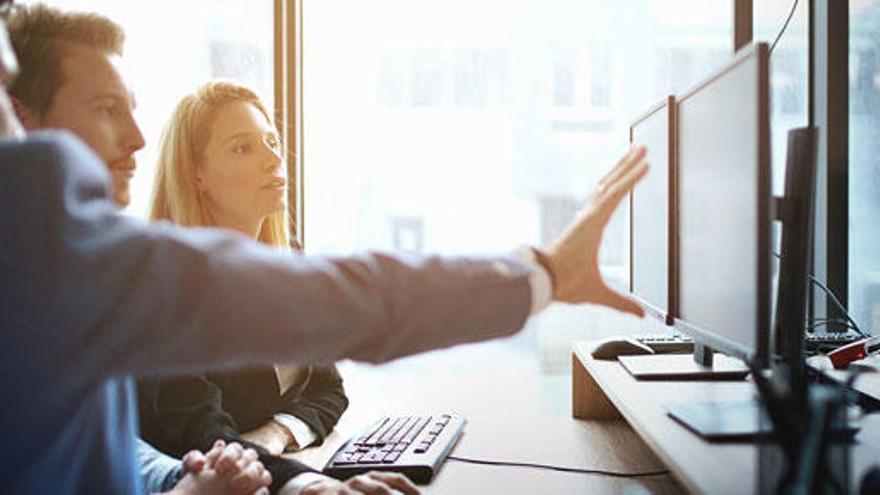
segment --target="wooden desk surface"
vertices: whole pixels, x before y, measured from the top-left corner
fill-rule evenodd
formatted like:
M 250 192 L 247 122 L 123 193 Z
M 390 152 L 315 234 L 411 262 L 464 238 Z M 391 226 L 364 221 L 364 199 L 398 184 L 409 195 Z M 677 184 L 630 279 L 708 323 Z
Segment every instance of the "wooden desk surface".
M 573 369 L 573 373 L 586 371 L 601 389 L 593 393 L 604 392 L 607 398 L 651 448 L 654 453 L 672 470 L 680 483 L 693 493 L 732 493 L 743 494 L 755 492 L 754 482 L 757 463 L 757 447 L 749 444 L 712 445 L 688 430 L 668 416 L 662 404 L 668 401 L 700 401 L 745 399 L 753 395 L 754 389 L 749 382 L 654 381 L 648 382 L 635 380 L 617 361 L 594 360 L 590 355 L 591 344 L 583 342 L 574 345 L 575 360 L 583 365 L 583 370 Z M 588 417 L 592 414 L 587 404 L 582 404 L 581 410 L 574 410 L 575 415 Z M 601 397 L 583 397 L 601 404 Z
M 678 481 L 691 493 L 755 493 L 758 451 L 754 444 L 727 444 L 709 443 L 688 430 L 668 416 L 662 404 L 671 401 L 719 401 L 744 399 L 754 395 L 753 383 L 746 381 L 727 382 L 671 381 L 637 381 L 616 361 L 595 360 L 590 356 L 591 344 L 585 341 L 574 344 L 573 367 L 573 416 L 578 417 L 612 417 L 618 414 L 624 417 L 651 449 L 673 472 Z M 856 444 L 851 452 L 851 492 L 857 493 L 861 476 L 870 465 L 880 462 L 880 414 L 863 417 L 860 423 L 861 429 L 856 438 Z
M 661 470 L 664 466 L 625 421 L 583 421 L 570 418 L 570 377 L 566 375 L 547 375 L 540 373 L 535 353 L 513 348 L 505 341 L 459 347 L 405 359 L 381 367 L 346 363 L 339 365 L 352 403 L 334 432 L 321 447 L 307 449 L 291 456 L 320 469 L 342 443 L 383 413 L 436 412 L 450 410 L 463 414 L 468 420 L 463 437 L 452 453 L 457 456 L 631 472 Z M 453 494 L 680 493 L 683 489 L 668 475 L 639 479 L 626 479 L 521 468 L 480 466 L 450 460 L 445 463 L 432 483 L 422 489 L 424 494 Z

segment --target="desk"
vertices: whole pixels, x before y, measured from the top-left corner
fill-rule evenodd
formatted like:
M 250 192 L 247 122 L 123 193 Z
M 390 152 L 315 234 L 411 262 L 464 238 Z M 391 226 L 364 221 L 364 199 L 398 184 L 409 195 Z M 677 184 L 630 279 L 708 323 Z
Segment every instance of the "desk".
M 341 363 L 340 368 L 351 403 L 336 429 L 321 447 L 309 449 L 291 456 L 317 468 L 321 468 L 341 444 L 382 413 L 452 410 L 464 414 L 468 421 L 462 438 L 452 455 L 489 459 L 532 462 L 633 472 L 663 469 L 662 464 L 625 422 L 586 421 L 571 419 L 568 375 L 544 375 L 540 371 L 533 346 L 518 345 L 507 340 L 482 344 L 464 346 L 405 359 L 381 366 Z M 669 475 L 643 479 L 623 479 L 520 468 L 478 466 L 447 460 L 431 484 L 423 488 L 424 494 L 485 494 L 680 493 L 682 489 Z
M 572 375 L 573 417 L 587 419 L 625 419 L 689 492 L 700 493 L 754 493 L 758 455 L 757 448 L 751 444 L 713 444 L 703 440 L 669 417 L 662 406 L 663 402 L 697 400 L 736 400 L 751 397 L 754 393 L 753 385 L 747 381 L 725 382 L 636 381 L 617 361 L 594 360 L 590 355 L 591 343 L 579 342 L 574 345 Z M 852 455 L 853 474 L 850 487 L 857 488 L 861 475 L 870 464 L 880 462 L 880 415 L 871 415 L 863 420 Z

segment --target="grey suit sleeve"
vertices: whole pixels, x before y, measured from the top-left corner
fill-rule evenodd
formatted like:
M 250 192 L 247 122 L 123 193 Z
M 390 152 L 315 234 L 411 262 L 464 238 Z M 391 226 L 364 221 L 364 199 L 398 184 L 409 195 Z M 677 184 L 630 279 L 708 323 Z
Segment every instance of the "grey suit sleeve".
M 106 174 L 90 153 L 72 140 L 44 137 L 24 144 L 28 166 L 16 167 L 0 191 L 0 226 L 13 234 L 0 242 L 0 264 L 9 281 L 3 285 L 2 315 L 16 327 L 67 328 L 52 337 L 64 340 L 62 348 L 85 350 L 74 358 L 103 376 L 120 373 L 171 372 L 195 368 L 278 362 L 322 363 L 347 358 L 377 362 L 440 347 L 507 335 L 522 327 L 529 311 L 528 267 L 514 259 L 399 256 L 377 253 L 341 258 L 288 256 L 231 233 L 208 229 L 182 229 L 167 225 L 148 225 L 117 213 L 109 200 Z
M 135 444 L 138 468 L 145 494 L 162 493 L 172 490 L 177 483 L 183 473 L 183 467 L 181 461 L 160 452 L 151 445 L 138 438 Z

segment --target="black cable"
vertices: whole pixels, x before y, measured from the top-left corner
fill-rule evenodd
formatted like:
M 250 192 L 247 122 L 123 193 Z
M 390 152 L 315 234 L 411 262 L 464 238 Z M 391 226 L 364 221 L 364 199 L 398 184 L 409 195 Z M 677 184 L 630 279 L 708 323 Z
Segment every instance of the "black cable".
M 634 478 L 659 476 L 671 474 L 669 470 L 662 470 L 641 472 L 627 473 L 596 469 L 585 469 L 533 463 L 521 462 L 495 461 L 467 458 L 455 456 L 448 456 L 447 459 L 473 464 L 494 466 L 521 467 L 550 470 L 563 472 L 598 475 L 620 478 Z
M 853 329 L 863 337 L 867 338 L 868 336 L 862 331 L 858 325 L 850 316 L 842 304 L 828 287 L 816 278 L 814 275 L 810 274 L 809 276 L 812 282 L 823 290 L 835 306 L 852 326 Z
M 773 43 L 769 48 L 768 55 L 772 53 L 775 47 L 786 30 L 796 10 L 798 4 L 798 0 L 794 0 L 793 5 L 789 14 L 786 20 Z
M 858 325 L 850 316 L 848 312 L 843 305 L 830 289 L 825 284 L 820 281 L 812 274 L 807 274 L 811 283 L 817 286 L 825 293 L 827 297 L 844 316 L 846 320 L 849 324 L 848 327 L 853 329 L 861 336 L 865 338 L 870 337 L 866 333 L 862 331 Z M 781 261 L 782 257 L 779 253 L 774 251 L 772 254 Z M 818 319 L 816 321 L 824 321 Z

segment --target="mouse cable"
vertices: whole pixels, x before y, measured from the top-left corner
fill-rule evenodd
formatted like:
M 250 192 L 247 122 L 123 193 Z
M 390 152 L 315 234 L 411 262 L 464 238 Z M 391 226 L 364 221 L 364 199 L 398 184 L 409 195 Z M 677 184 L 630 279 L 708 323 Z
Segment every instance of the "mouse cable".
M 778 34 L 776 38 L 770 47 L 768 53 L 769 56 L 773 51 L 783 34 L 786 30 L 796 10 L 798 4 L 798 0 L 794 0 L 791 10 L 787 18 Z
M 520 462 L 496 461 L 467 458 L 449 455 L 447 459 L 473 464 L 494 466 L 515 467 L 520 467 L 550 470 L 564 472 L 606 476 L 618 478 L 635 478 L 661 476 L 671 474 L 669 470 L 661 470 L 629 473 L 596 469 L 585 469 L 534 463 Z

